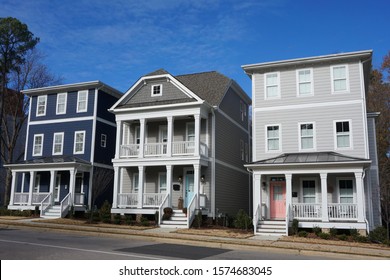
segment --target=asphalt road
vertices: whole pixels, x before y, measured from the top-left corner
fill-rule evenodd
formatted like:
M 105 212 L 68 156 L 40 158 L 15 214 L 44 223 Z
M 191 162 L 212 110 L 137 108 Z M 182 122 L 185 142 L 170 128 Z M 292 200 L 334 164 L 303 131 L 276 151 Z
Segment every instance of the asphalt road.
M 319 255 L 300 255 L 287 252 L 263 249 L 265 250 L 231 249 L 214 248 L 181 244 L 174 244 L 152 241 L 140 238 L 127 239 L 89 236 L 78 234 L 73 234 L 50 231 L 43 231 L 21 228 L 0 228 L 0 259 L 3 260 L 167 260 L 171 259 L 194 260 L 311 260 L 315 259 L 320 260 L 331 259 L 330 256 Z

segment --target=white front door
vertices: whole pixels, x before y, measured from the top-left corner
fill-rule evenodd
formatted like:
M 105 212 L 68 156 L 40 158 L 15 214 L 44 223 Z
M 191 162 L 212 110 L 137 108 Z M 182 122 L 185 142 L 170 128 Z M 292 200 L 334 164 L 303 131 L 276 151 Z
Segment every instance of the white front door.
M 192 170 L 187 170 L 185 173 L 184 183 L 185 185 L 185 191 L 184 198 L 185 196 L 184 203 L 184 207 L 188 207 L 189 204 L 194 195 L 194 171 Z
M 168 138 L 167 133 L 167 126 L 165 125 L 163 125 L 159 127 L 159 143 L 161 143 L 158 150 L 158 154 L 166 154 L 167 150 L 167 142 Z
M 57 174 L 56 178 L 56 182 L 54 188 L 54 200 L 55 202 L 59 202 L 60 194 L 61 178 L 61 174 Z

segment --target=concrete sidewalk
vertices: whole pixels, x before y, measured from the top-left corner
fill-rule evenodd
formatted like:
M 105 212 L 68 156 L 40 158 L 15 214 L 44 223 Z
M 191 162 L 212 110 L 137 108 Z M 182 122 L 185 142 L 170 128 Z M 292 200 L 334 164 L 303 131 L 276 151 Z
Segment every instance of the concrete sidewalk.
M 212 247 L 225 248 L 230 248 L 238 246 L 253 249 L 257 248 L 294 251 L 298 254 L 322 253 L 327 254 L 344 254 L 343 258 L 358 259 L 390 259 L 390 247 L 373 244 L 355 243 L 339 241 L 315 240 L 287 237 L 278 238 L 272 237 L 255 236 L 247 238 L 231 238 L 212 236 L 179 233 L 174 229 L 159 228 L 145 229 L 126 229 L 114 226 L 110 227 L 95 225 L 78 225 L 60 224 L 52 222 L 40 222 L 40 218 L 34 219 L 22 219 L 16 220 L 0 218 L 0 227 L 4 228 L 9 227 L 28 227 L 43 230 L 53 230 L 86 234 L 92 234 L 96 236 L 106 236 L 122 238 L 133 238 L 135 237 L 153 239 L 162 239 L 166 242 L 175 243 L 181 243 L 197 245 L 201 244 Z

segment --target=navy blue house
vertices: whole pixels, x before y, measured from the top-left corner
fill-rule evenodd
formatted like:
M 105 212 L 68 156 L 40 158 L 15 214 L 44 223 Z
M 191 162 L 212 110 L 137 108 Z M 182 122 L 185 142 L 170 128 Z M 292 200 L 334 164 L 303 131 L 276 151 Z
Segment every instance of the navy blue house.
M 40 207 L 42 216 L 64 216 L 72 205 L 75 210 L 82 211 L 92 207 L 93 185 L 93 179 L 95 170 L 113 170 L 111 160 L 115 156 L 116 130 L 115 116 L 107 111 L 122 95 L 119 91 L 99 81 L 87 82 L 26 90 L 23 92 L 30 100 L 29 119 L 28 117 L 25 151 L 25 157 L 23 161 L 6 165 L 12 172 L 12 182 L 9 209 L 25 210 Z

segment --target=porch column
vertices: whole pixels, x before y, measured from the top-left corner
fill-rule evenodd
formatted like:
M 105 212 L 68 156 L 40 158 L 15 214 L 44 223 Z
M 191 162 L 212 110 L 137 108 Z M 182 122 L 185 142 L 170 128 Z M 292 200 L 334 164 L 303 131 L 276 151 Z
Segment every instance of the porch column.
M 119 173 L 119 168 L 118 166 L 114 166 L 114 175 L 113 192 L 113 203 L 112 208 L 118 208 L 118 198 L 119 182 L 120 182 L 119 178 L 120 172 Z
M 325 222 L 329 222 L 328 207 L 327 187 L 327 173 L 322 173 L 320 174 L 321 182 L 321 190 L 322 208 L 322 221 Z
M 198 115 L 194 115 L 195 123 L 195 132 L 194 130 L 195 136 L 195 147 L 194 154 L 195 156 L 199 156 L 200 144 L 200 115 L 196 114 Z
M 123 144 L 122 141 L 122 137 L 121 137 L 123 132 L 122 132 L 124 128 L 123 127 L 123 121 L 116 121 L 116 141 L 115 154 L 115 158 L 118 159 L 120 158 L 121 150 L 121 144 Z
M 17 173 L 16 171 L 12 171 L 12 180 L 11 185 L 10 198 L 9 205 L 13 205 L 14 201 L 15 192 L 17 185 Z M 23 185 L 21 191 L 22 193 L 23 191 Z
M 166 188 L 168 196 L 168 204 L 170 208 L 172 204 L 172 202 L 171 204 L 172 198 L 172 171 L 173 169 L 171 165 L 167 165 L 166 168 Z
M 145 167 L 144 166 L 140 166 L 138 167 L 139 171 L 139 175 L 138 188 L 138 204 L 137 208 L 143 208 L 143 203 L 144 185 L 144 171 Z
M 261 180 L 261 174 L 254 174 L 253 177 L 253 187 L 254 185 L 253 194 L 253 217 L 257 216 L 256 215 L 257 208 L 259 208 L 259 210 L 258 217 L 261 219 L 263 217 L 264 213 L 262 213 L 262 204 L 261 206 L 262 200 L 262 193 L 261 189 L 262 185 Z M 259 221 L 253 221 L 256 223 Z
M 365 219 L 364 208 L 365 203 L 364 198 L 364 189 L 363 176 L 363 172 L 355 172 L 356 189 L 357 201 L 357 214 L 358 222 L 364 222 Z
M 54 186 L 56 181 L 56 177 L 57 171 L 53 170 L 51 170 L 50 173 L 50 187 L 49 192 L 52 196 L 52 198 L 50 202 L 52 205 L 54 202 Z
M 141 158 L 145 157 L 144 156 L 145 136 L 145 131 L 146 121 L 143 117 L 143 119 L 140 119 L 140 142 L 139 153 L 138 157 Z
M 172 116 L 168 116 L 167 119 L 167 139 L 167 156 L 170 157 L 172 156 L 172 151 L 173 133 L 173 128 L 174 130 L 173 123 L 173 118 Z
M 32 205 L 32 201 L 33 191 L 35 185 L 36 175 L 36 171 L 30 171 L 30 179 L 29 192 L 28 205 Z
M 291 210 L 292 196 L 292 174 L 285 174 L 286 184 L 286 217 L 288 216 L 291 221 L 290 212 L 291 214 L 290 208 Z
M 199 209 L 199 192 L 200 174 L 200 166 L 199 164 L 195 164 L 193 165 L 194 169 L 194 195 L 196 195 L 196 209 Z
M 93 165 L 90 169 L 89 175 L 89 179 L 88 194 L 88 199 L 87 206 L 88 204 L 88 209 L 92 209 L 92 197 L 93 179 L 94 173 L 94 169 Z M 84 204 L 86 203 L 84 200 Z M 85 201 L 85 196 L 84 199 Z
M 76 177 L 77 169 L 71 169 L 69 170 L 70 174 L 69 187 L 69 191 L 71 198 L 71 206 L 75 205 L 74 204 L 74 202 L 75 196 L 74 198 L 75 188 L 75 181 Z

